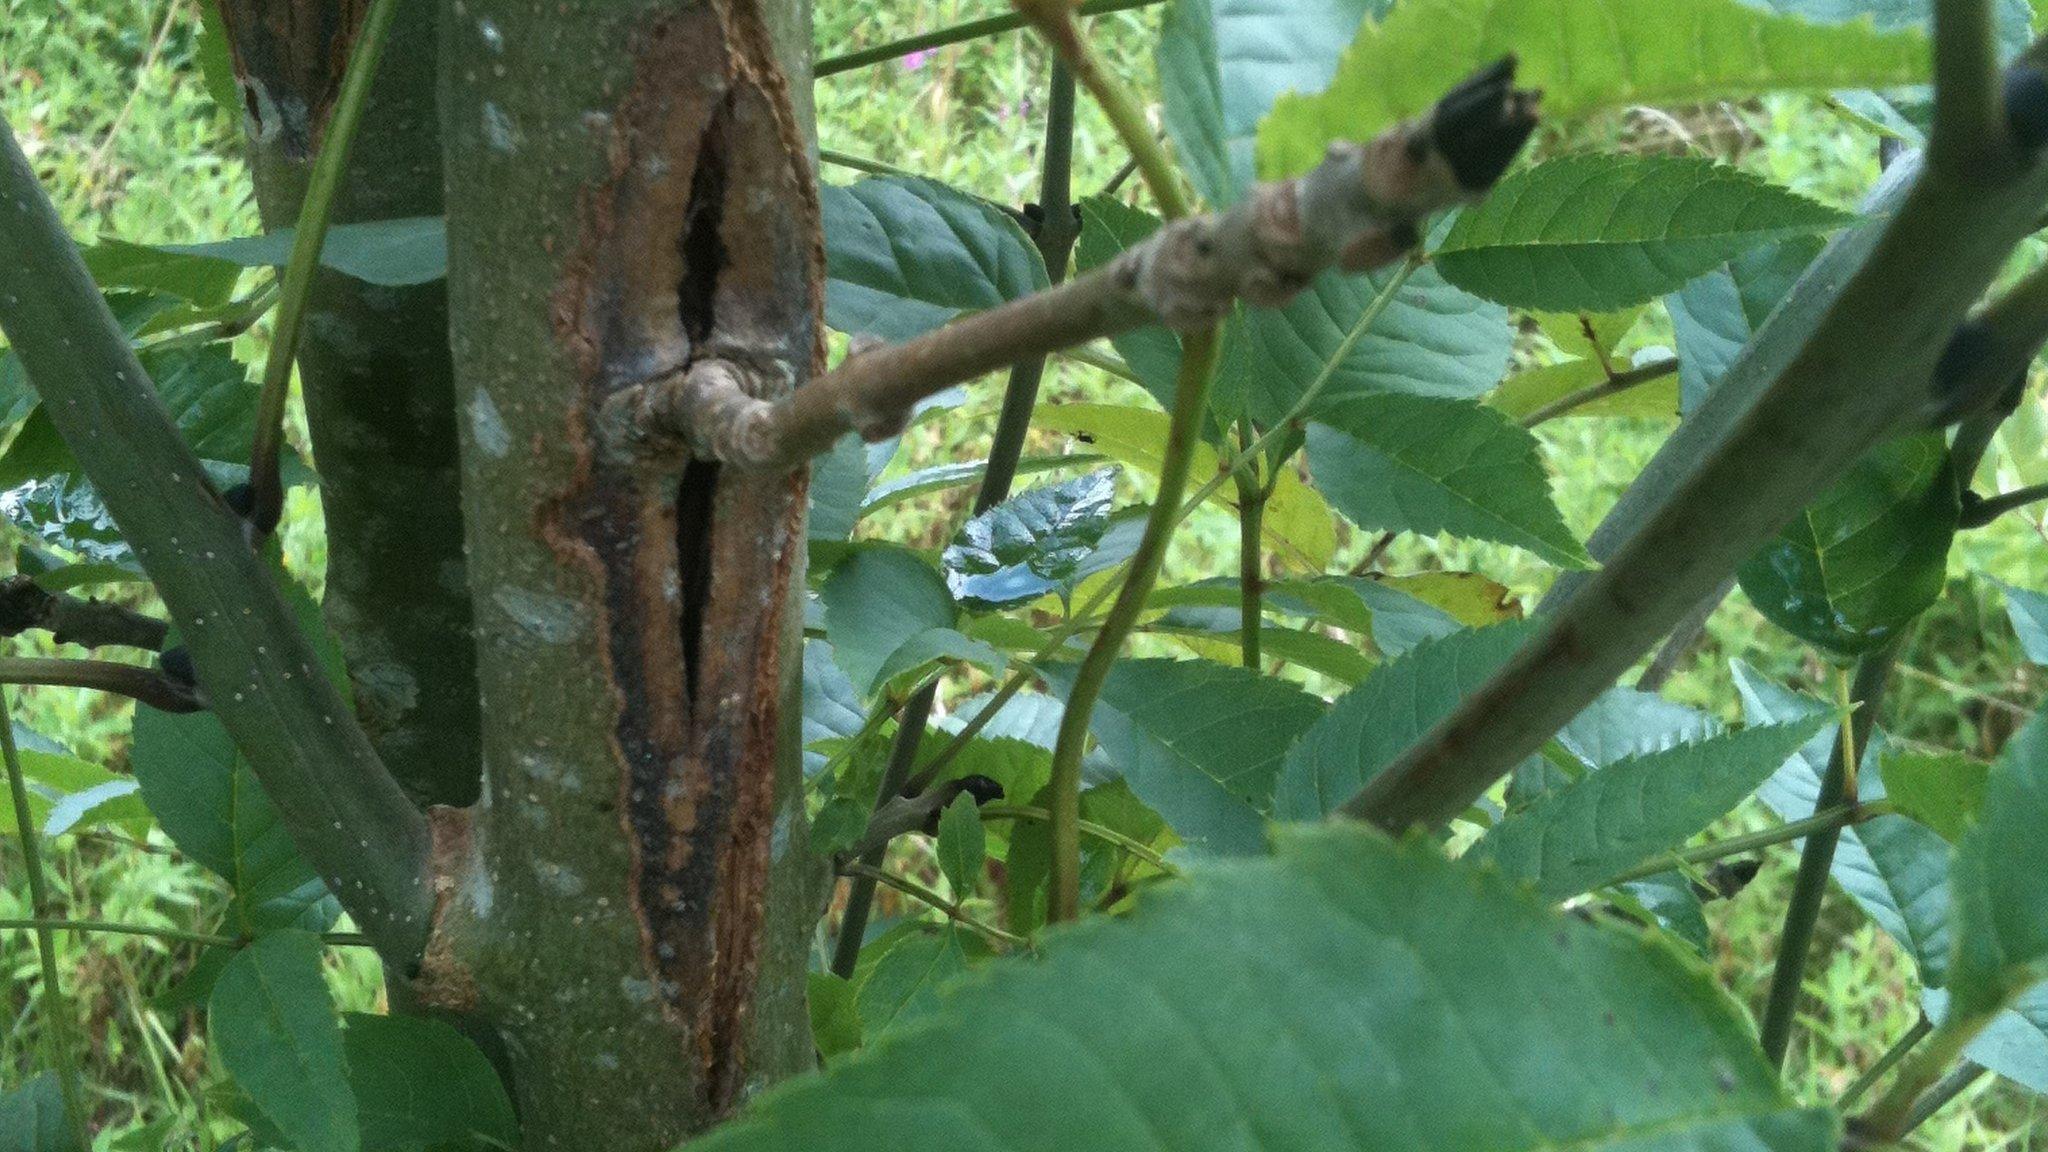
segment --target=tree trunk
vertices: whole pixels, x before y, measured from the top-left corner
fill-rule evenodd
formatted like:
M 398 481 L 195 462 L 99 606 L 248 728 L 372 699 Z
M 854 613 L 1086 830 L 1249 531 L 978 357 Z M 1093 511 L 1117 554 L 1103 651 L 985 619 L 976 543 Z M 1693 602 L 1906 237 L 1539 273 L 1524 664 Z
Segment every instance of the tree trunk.
M 423 803 L 466 805 L 476 798 L 480 777 L 475 660 L 463 538 L 445 283 L 391 289 L 325 271 L 316 280 L 298 360 L 322 497 L 328 548 L 325 614 L 348 660 L 359 716 L 381 758 L 411 796 Z M 295 224 L 315 151 L 365 7 L 363 0 L 220 0 L 241 89 L 259 206 L 267 230 Z M 333 211 L 336 223 L 442 214 L 442 171 L 436 102 L 437 13 L 430 3 L 407 3 L 397 12 Z
M 820 368 L 822 268 L 808 110 L 807 0 L 676 2 L 453 0 L 443 12 L 440 98 L 449 196 L 450 321 L 482 709 L 484 796 L 470 812 L 438 822 L 446 896 L 419 987 L 428 1001 L 495 1026 L 530 1148 L 659 1149 L 713 1123 L 751 1092 L 812 1062 L 803 986 L 807 950 L 825 887 L 803 821 L 798 725 L 804 475 L 647 465 L 606 451 L 593 419 L 607 395 L 703 353 L 748 359 L 799 385 Z

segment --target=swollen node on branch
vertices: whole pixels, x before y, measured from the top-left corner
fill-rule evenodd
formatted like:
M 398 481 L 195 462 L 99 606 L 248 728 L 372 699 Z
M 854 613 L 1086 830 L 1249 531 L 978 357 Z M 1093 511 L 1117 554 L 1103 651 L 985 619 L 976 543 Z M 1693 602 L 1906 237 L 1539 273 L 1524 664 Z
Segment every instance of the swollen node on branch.
M 607 408 L 605 433 L 613 450 L 648 462 L 664 462 L 682 445 L 693 455 L 747 468 L 784 469 L 799 466 L 850 430 L 875 439 L 899 429 L 913 404 L 935 393 L 1011 364 L 1151 324 L 1192 332 L 1216 323 L 1239 301 L 1264 308 L 1283 305 L 1324 271 L 1365 272 L 1399 259 L 1419 243 L 1424 221 L 1435 212 L 1483 197 L 1520 151 L 1537 126 L 1539 93 L 1514 87 L 1516 61 L 1508 56 L 1456 86 L 1423 116 L 1396 126 L 1368 142 L 1333 144 L 1322 164 L 1302 177 L 1258 185 L 1242 202 L 1221 212 L 1175 220 L 1090 274 L 976 314 L 903 344 L 853 351 L 839 367 L 794 393 L 768 369 L 710 357 L 621 393 Z

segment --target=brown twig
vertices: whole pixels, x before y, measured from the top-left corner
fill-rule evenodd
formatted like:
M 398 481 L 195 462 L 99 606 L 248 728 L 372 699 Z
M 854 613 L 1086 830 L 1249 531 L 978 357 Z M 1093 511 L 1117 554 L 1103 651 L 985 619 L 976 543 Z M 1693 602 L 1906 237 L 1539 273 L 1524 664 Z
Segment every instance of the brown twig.
M 14 636 L 28 630 L 48 630 L 58 644 L 70 643 L 88 647 L 117 646 L 159 650 L 167 638 L 169 627 L 165 621 L 116 604 L 49 592 L 25 574 L 0 579 L 0 636 Z
M 205 701 L 193 687 L 155 669 L 106 661 L 11 657 L 0 657 L 0 683 L 86 688 L 128 697 L 161 711 L 183 713 L 206 710 Z
M 1191 333 L 1215 324 L 1240 300 L 1262 308 L 1284 304 L 1326 269 L 1363 272 L 1396 260 L 1419 242 L 1421 221 L 1437 210 L 1473 199 L 1488 189 L 1534 129 L 1537 94 L 1513 87 L 1514 63 L 1510 57 L 1449 92 L 1429 114 L 1390 129 L 1366 144 L 1336 144 L 1320 167 L 1299 178 L 1259 185 L 1243 202 L 1223 212 L 1175 220 L 1091 274 L 962 319 L 904 344 L 862 350 L 802 390 L 787 392 L 787 373 L 773 364 L 709 358 L 622 392 L 606 409 L 604 432 L 615 451 L 653 460 L 685 452 L 746 468 L 790 468 L 827 449 L 847 430 L 878 438 L 896 432 L 913 404 L 936 392 L 1015 363 L 1152 323 Z

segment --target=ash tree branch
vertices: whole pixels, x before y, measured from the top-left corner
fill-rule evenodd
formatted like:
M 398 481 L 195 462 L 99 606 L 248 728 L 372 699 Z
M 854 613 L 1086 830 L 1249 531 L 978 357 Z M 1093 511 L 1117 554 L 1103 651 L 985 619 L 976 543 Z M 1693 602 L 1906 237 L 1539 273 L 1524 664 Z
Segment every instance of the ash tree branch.
M 0 323 L 58 431 L 75 454 L 156 587 L 189 652 L 201 689 L 278 809 L 293 840 L 390 964 L 406 972 L 422 954 L 430 909 L 428 825 L 380 763 L 340 692 L 320 673 L 320 662 L 276 586 L 269 566 L 248 545 L 243 522 L 208 480 L 104 302 L 10 130 L 0 131 L 0 268 Z
M 1674 433 L 1588 543 L 1602 568 L 1579 578 L 1561 578 L 1544 605 L 1544 623 L 1505 666 L 1341 807 L 1345 813 L 1390 829 L 1440 825 L 1455 816 L 1611 684 L 1807 503 L 1827 489 L 1873 445 L 1924 424 L 1942 350 L 2019 241 L 2036 229 L 2048 197 L 2048 169 L 2038 154 L 2048 126 L 2048 83 L 2042 82 L 2038 44 L 2008 72 L 2002 111 L 1988 126 L 1966 111 L 1981 87 L 1968 67 L 1979 1 L 1939 5 L 1935 40 L 1966 39 L 1943 47 L 1936 101 L 1964 104 L 1941 119 L 1947 130 L 1976 133 L 1933 149 L 1924 164 L 1902 161 L 1887 174 L 1870 221 L 1837 237 L 1748 346 L 1707 402 Z
M 1004 367 L 1150 324 L 1196 333 L 1218 322 L 1238 300 L 1263 308 L 1283 305 L 1329 268 L 1362 273 L 1399 259 L 1419 243 L 1422 221 L 1438 210 L 1474 199 L 1488 190 L 1535 129 L 1538 94 L 1515 88 L 1511 57 L 1483 70 L 1447 94 L 1430 113 L 1388 130 L 1368 143 L 1337 143 L 1320 166 L 1303 177 L 1260 185 L 1241 203 L 1223 212 L 1175 220 L 1107 265 L 1076 279 L 964 318 L 915 340 L 851 354 L 836 370 L 786 396 L 774 369 L 712 358 L 618 394 L 605 410 L 604 432 L 614 450 L 654 460 L 684 452 L 748 468 L 789 469 L 826 450 L 847 430 L 878 438 L 894 432 L 917 400 Z
M 114 646 L 159 650 L 168 636 L 167 622 L 113 603 L 50 592 L 24 574 L 0 580 L 0 636 L 14 636 L 30 630 L 48 630 L 55 642 L 75 644 L 90 648 Z
M 121 695 L 164 712 L 185 713 L 205 710 L 206 702 L 192 686 L 162 672 L 145 667 L 100 660 L 21 657 L 0 657 L 0 683 L 83 688 Z

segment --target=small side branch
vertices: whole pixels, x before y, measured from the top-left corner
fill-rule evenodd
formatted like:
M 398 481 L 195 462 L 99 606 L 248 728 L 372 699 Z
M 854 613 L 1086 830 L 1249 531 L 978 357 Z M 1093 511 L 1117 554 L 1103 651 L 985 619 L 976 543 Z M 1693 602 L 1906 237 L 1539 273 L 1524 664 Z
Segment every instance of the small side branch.
M 206 702 L 193 686 L 151 668 L 106 661 L 16 657 L 0 657 L 0 683 L 83 688 L 119 694 L 164 712 L 185 713 L 205 710 Z
M 1515 88 L 1512 57 L 1486 69 L 1447 94 L 1429 114 L 1390 129 L 1369 143 L 1335 144 L 1322 165 L 1304 177 L 1261 185 L 1243 202 L 1221 213 L 1178 219 L 1091 274 L 954 322 L 919 339 L 851 354 L 837 369 L 792 394 L 778 367 L 704 358 L 682 371 L 618 393 L 604 415 L 613 449 L 647 460 L 683 452 L 748 468 L 785 469 L 805 462 L 851 430 L 876 439 L 893 433 L 919 399 L 1001 368 L 1150 324 L 1196 333 L 1221 320 L 1239 299 L 1261 308 L 1283 305 L 1326 269 L 1365 272 L 1399 259 L 1419 243 L 1422 222 L 1432 213 L 1484 194 L 1536 127 L 1537 93 Z
M 1977 497 L 1973 494 L 1966 498 L 1960 523 L 1961 527 L 1972 528 L 1985 526 L 2005 514 L 2043 501 L 2048 501 L 2048 484 L 2029 486 L 1989 498 Z
M 29 630 L 47 630 L 58 644 L 70 643 L 92 648 L 108 646 L 134 647 L 154 651 L 161 648 L 169 633 L 167 622 L 116 604 L 49 592 L 25 574 L 0 580 L 0 636 L 14 636 Z

